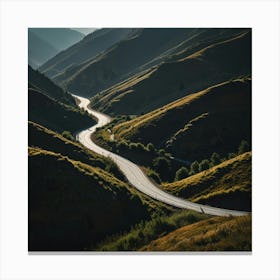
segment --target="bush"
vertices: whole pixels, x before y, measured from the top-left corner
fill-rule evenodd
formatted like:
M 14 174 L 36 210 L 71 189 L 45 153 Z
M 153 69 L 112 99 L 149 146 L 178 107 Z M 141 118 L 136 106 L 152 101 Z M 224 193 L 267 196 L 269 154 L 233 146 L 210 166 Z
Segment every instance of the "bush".
M 153 153 L 154 151 L 155 153 L 155 148 L 153 144 L 151 143 L 150 142 L 147 146 L 147 149 L 148 151 Z
M 158 185 L 159 183 L 160 185 L 161 181 L 159 174 L 153 170 L 149 168 L 148 170 L 147 168 L 147 173 L 148 177 L 152 178 Z
M 154 159 L 153 164 L 154 167 L 157 172 L 161 174 L 159 175 L 167 174 L 170 170 L 171 165 L 169 160 L 168 160 L 164 157 L 156 157 L 158 158 Z
M 211 165 L 214 166 L 219 164 L 220 162 L 221 164 L 221 159 L 219 155 L 219 153 L 218 155 L 215 151 L 212 155 L 210 161 L 211 159 Z
M 236 155 L 235 153 L 229 153 L 228 155 L 228 159 L 231 159 L 237 156 Z
M 242 140 L 240 144 L 238 149 L 238 153 L 239 155 L 244 153 L 250 151 L 250 148 L 248 142 L 244 140 Z
M 190 169 L 189 175 L 193 175 L 199 172 L 199 163 L 196 161 L 195 161 L 191 164 Z
M 210 168 L 210 164 L 208 159 L 205 159 L 201 161 L 199 165 L 199 170 L 200 172 L 206 170 Z
M 72 132 L 67 131 L 63 131 L 62 134 L 62 136 L 72 141 L 76 140 L 75 139 L 71 133 Z
M 187 177 L 189 172 L 188 173 L 188 169 L 186 167 L 182 167 L 176 171 L 174 182 L 175 181 L 181 180 Z

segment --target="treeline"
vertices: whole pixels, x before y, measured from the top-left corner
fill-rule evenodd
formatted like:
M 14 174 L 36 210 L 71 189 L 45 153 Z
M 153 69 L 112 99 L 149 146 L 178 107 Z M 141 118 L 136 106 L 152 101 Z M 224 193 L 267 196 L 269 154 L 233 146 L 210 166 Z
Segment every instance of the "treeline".
M 240 144 L 236 153 L 230 153 L 225 157 L 221 157 L 218 153 L 214 152 L 209 159 L 204 159 L 201 161 L 196 161 L 192 162 L 192 163 L 189 168 L 188 168 L 184 166 L 177 170 L 176 174 L 175 175 L 174 181 L 177 181 L 193 175 L 208 169 L 234 157 L 238 155 L 242 154 L 251 150 L 250 146 L 246 140 L 242 140 Z

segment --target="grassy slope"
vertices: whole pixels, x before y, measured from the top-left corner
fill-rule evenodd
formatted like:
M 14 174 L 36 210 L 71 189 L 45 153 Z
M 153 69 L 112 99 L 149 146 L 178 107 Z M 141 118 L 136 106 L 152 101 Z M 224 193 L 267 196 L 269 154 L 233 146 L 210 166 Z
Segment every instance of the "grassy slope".
M 61 135 L 40 125 L 33 122 L 28 122 L 28 145 L 31 147 L 39 147 L 39 148 L 61 154 L 61 155 L 66 156 L 74 160 L 83 162 L 92 166 L 98 167 L 104 170 L 109 172 L 118 178 L 123 179 L 124 177 L 115 165 L 110 160 L 100 156 L 84 147 L 84 146 L 77 142 L 75 142 L 65 138 Z
M 44 93 L 51 98 L 52 98 L 66 105 L 70 105 L 71 106 L 75 105 L 75 101 L 73 97 L 69 94 L 65 92 L 48 78 L 39 72 L 35 70 L 33 70 L 29 65 L 28 67 L 28 81 L 32 86 L 33 87 L 38 89 L 42 92 Z
M 138 192 L 125 183 L 117 179 L 112 175 L 103 170 L 69 158 L 60 154 L 38 148 L 34 148 L 30 147 L 28 163 L 29 180 L 28 197 L 29 201 L 28 205 L 29 209 L 29 250 L 87 250 L 103 239 L 108 235 L 127 230 L 134 224 L 143 220 L 149 219 L 153 213 L 155 206 L 161 210 L 166 211 L 164 207 L 160 209 L 160 205 L 154 204 L 150 199 L 149 203 L 140 196 Z
M 252 233 L 251 226 L 251 216 L 244 216 L 242 217 L 216 217 L 198 222 L 193 224 L 182 227 L 168 234 L 153 241 L 140 249 L 143 251 L 252 251 L 251 238 Z
M 141 142 L 145 144 L 152 142 L 155 146 L 167 149 L 175 155 L 189 160 L 202 159 L 210 156 L 214 151 L 222 154 L 235 151 L 241 140 L 244 139 L 250 142 L 251 138 L 251 79 L 237 80 L 217 85 L 197 93 L 189 95 L 156 110 L 152 112 L 115 126 L 113 130 L 116 139 L 128 139 L 134 142 Z
M 93 100 L 94 106 L 101 110 L 111 114 L 141 114 L 162 106 L 178 98 L 199 90 L 230 79 L 238 77 L 240 75 L 250 75 L 251 71 L 251 34 L 248 30 L 239 35 L 235 35 L 230 39 L 210 45 L 191 54 L 189 50 L 185 52 L 186 57 L 178 56 L 177 60 L 173 60 L 150 69 L 144 78 L 142 73 L 106 91 L 96 99 Z
M 102 55 L 97 58 L 96 60 L 92 61 L 77 73 L 71 77 L 67 85 L 69 89 L 74 91 L 77 90 L 88 96 L 92 96 L 101 91 L 124 79 L 133 73 L 138 72 L 140 67 L 147 63 L 149 63 L 156 58 L 182 42 L 192 33 L 192 29 L 182 29 L 178 28 L 172 29 L 163 28 L 157 29 L 153 28 L 143 29 L 145 30 L 140 29 L 134 37 L 119 42 Z
M 199 173 L 182 180 L 176 182 L 163 185 L 163 189 L 171 193 L 198 203 L 206 204 L 223 208 L 251 211 L 251 169 L 252 153 L 248 152 L 226 161 L 205 171 Z
M 150 243 L 151 241 L 160 237 L 176 229 L 186 225 L 192 224 L 199 221 L 209 218 L 209 216 L 204 214 L 199 213 L 188 210 L 182 210 L 178 212 L 169 216 L 154 217 L 152 220 L 145 222 L 142 221 L 138 224 L 131 228 L 131 230 L 121 235 L 113 237 L 103 241 L 98 247 L 99 250 L 104 251 L 133 251 L 138 250 L 145 245 Z
M 96 56 L 127 36 L 133 29 L 127 28 L 120 28 L 116 29 L 108 28 L 103 28 L 88 35 L 82 40 L 74 45 L 63 51 L 58 54 L 40 67 L 40 71 L 41 71 L 52 78 L 54 78 L 58 81 L 62 81 L 69 78 L 71 75 L 71 71 L 68 71 L 74 66 L 76 66 L 78 70 L 82 64 L 88 60 L 94 59 Z
M 28 120 L 38 123 L 46 127 L 56 131 L 60 133 L 67 130 L 74 134 L 78 130 L 92 126 L 95 122 L 95 120 L 84 112 L 77 108 L 71 106 L 67 106 L 52 99 L 37 89 L 29 88 L 28 91 Z

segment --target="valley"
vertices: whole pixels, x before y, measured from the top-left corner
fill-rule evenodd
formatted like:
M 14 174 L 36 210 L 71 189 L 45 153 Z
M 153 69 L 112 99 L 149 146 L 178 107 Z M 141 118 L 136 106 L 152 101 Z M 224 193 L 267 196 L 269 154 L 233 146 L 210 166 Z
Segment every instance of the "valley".
M 71 29 L 45 30 L 31 30 L 30 34 L 45 38 L 46 52 L 36 53 L 40 65 L 31 63 L 28 68 L 28 251 L 251 251 L 252 171 L 252 122 L 251 29 L 245 28 L 102 28 L 85 35 Z M 60 51 L 46 55 L 51 48 L 48 43 Z M 68 38 L 67 45 L 62 45 L 61 38 Z

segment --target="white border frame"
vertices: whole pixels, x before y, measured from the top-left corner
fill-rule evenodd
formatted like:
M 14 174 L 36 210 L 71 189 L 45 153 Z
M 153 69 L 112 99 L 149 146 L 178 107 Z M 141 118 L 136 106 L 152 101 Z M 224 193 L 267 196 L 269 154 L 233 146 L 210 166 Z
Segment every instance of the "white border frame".
M 279 94 L 279 49 L 279 2 L 270 0 L 216 1 L 106 1 L 25 1 L 1 0 L 1 60 L 1 100 L 1 144 L 0 241 L 0 279 L 123 279 L 246 279 L 280 279 L 279 259 L 279 212 L 280 199 L 279 187 Z M 27 27 L 51 27 L 226 27 L 253 27 L 253 251 L 252 255 L 104 255 L 28 255 L 27 246 L 27 98 L 26 90 L 27 76 Z

